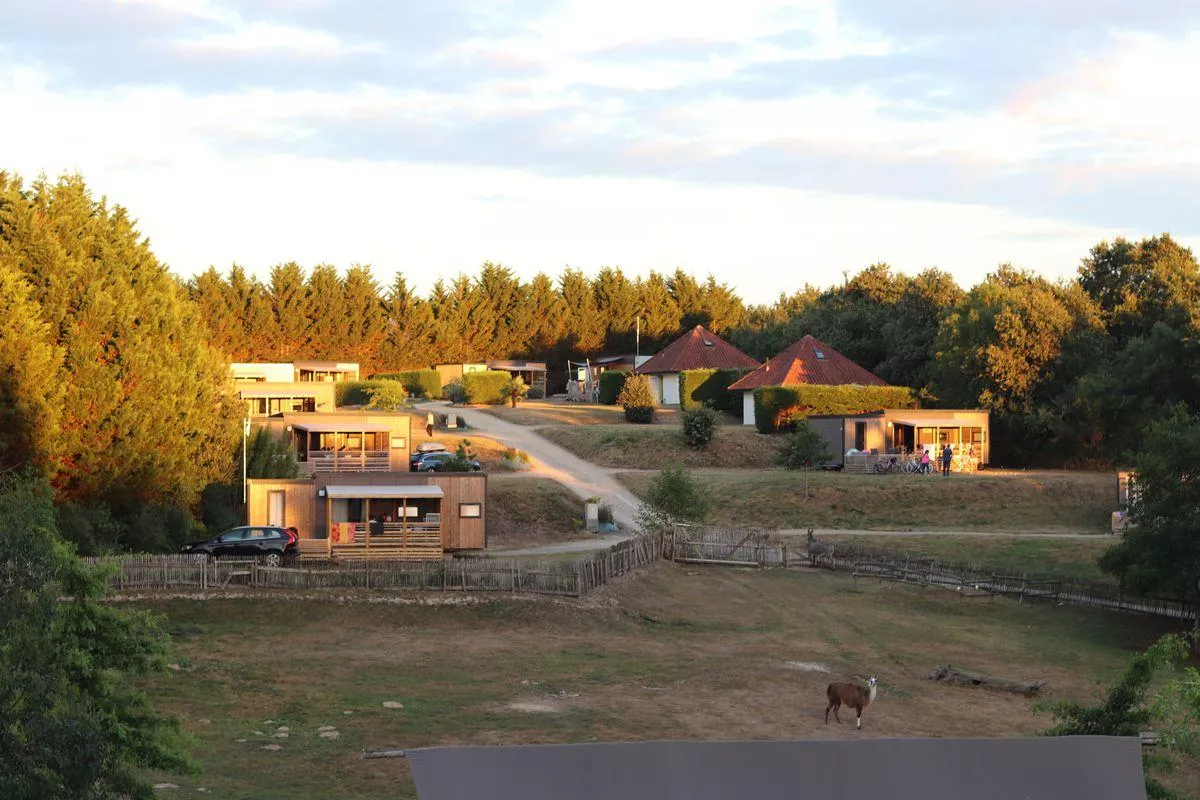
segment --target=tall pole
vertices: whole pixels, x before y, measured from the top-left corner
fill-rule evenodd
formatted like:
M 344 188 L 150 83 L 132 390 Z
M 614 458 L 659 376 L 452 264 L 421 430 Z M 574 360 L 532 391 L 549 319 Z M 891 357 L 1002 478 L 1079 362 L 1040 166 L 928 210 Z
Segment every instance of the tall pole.
M 635 338 L 635 361 L 640 355 L 640 314 L 635 320 L 636 329 Z
M 243 504 L 245 505 L 247 501 L 247 449 L 248 437 L 250 429 L 250 419 L 247 417 L 243 419 L 243 456 L 242 460 L 243 496 Z

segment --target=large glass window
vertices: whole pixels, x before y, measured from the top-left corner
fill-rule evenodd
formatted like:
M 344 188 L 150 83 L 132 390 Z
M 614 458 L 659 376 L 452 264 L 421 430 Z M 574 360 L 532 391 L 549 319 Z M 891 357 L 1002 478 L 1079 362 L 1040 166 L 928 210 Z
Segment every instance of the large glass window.
M 959 428 L 939 428 L 938 431 L 939 436 L 938 441 L 939 446 L 943 446 L 947 444 L 954 446 L 958 446 L 961 441 L 961 432 Z

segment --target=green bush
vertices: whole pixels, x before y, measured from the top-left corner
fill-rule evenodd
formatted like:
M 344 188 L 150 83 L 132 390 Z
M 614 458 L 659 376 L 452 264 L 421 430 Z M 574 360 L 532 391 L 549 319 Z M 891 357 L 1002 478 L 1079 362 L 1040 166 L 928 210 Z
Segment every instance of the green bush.
M 377 389 L 394 385 L 394 381 L 387 379 L 372 379 L 367 380 L 340 382 L 335 384 L 335 404 L 339 407 L 349 405 L 365 405 L 369 403 L 373 392 Z
M 638 424 L 648 424 L 653 422 L 655 413 L 656 402 L 647 380 L 644 376 L 633 374 L 627 375 L 617 400 L 624 410 L 627 421 Z
M 800 421 L 793 432 L 789 433 L 777 451 L 777 462 L 786 469 L 793 470 L 822 465 L 830 461 L 833 456 L 825 439 L 808 425 L 807 421 Z
M 504 401 L 504 388 L 509 385 L 511 377 L 510 373 L 503 371 L 489 370 L 469 373 L 462 377 L 462 387 L 466 404 L 498 404 Z
M 461 378 L 456 378 L 442 387 L 442 395 L 444 399 L 456 404 L 461 404 L 466 402 L 466 397 Z
M 400 382 L 411 396 L 433 399 L 442 396 L 442 387 L 440 374 L 434 369 L 420 369 L 388 373 L 384 373 L 373 375 L 373 379 L 382 380 L 394 380 Z
M 545 393 L 541 387 L 530 387 L 526 396 L 527 399 L 532 400 L 537 400 L 544 399 Z
M 600 374 L 599 380 L 598 403 L 605 405 L 615 405 L 629 373 L 616 370 L 608 370 Z
M 917 402 L 912 390 L 906 387 L 837 385 L 806 385 L 802 386 L 768 386 L 754 390 L 755 424 L 759 433 L 774 433 L 790 426 L 795 420 L 814 415 L 833 414 L 852 414 L 876 411 L 886 408 L 916 408 Z
M 706 406 L 723 412 L 740 411 L 740 392 L 729 393 L 728 387 L 746 374 L 749 370 L 733 369 L 698 369 L 679 372 L 679 387 L 681 408 L 686 409 Z
M 677 468 L 663 470 L 650 481 L 644 496 L 645 501 L 638 513 L 638 520 L 643 530 L 649 532 L 662 530 L 674 523 L 701 523 L 707 518 L 712 504 L 711 496 L 707 488 L 693 477 L 690 472 Z
M 682 429 L 684 439 L 687 445 L 693 448 L 700 449 L 707 447 L 714 437 L 718 421 L 716 412 L 707 407 L 687 408 L 681 413 Z

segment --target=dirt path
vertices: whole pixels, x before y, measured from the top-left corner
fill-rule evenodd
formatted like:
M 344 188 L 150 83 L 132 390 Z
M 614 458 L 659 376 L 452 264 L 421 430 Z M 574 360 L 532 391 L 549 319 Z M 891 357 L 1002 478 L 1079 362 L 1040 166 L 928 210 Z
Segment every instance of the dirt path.
M 636 528 L 635 517 L 639 502 L 611 476 L 614 471 L 590 463 L 536 434 L 533 429 L 508 422 L 476 409 L 455 407 L 453 412 L 464 419 L 468 425 L 504 445 L 519 449 L 529 454 L 532 469 L 526 473 L 554 479 L 582 498 L 598 495 L 612 510 L 614 519 L 629 537 Z M 422 403 L 417 406 L 423 412 L 432 409 L 442 410 L 448 403 Z M 613 541 L 588 540 L 579 544 L 595 542 L 594 550 L 611 545 Z M 564 552 L 534 548 L 537 552 Z M 548 545 L 553 548 L 561 545 Z
M 988 531 L 924 530 L 867 530 L 845 529 L 814 529 L 814 535 L 818 538 L 825 536 L 916 537 L 930 536 L 1026 539 L 1107 540 L 1115 538 L 1108 534 L 1094 534 L 1063 532 L 1042 532 L 1032 531 L 1022 532 Z M 808 529 L 781 529 L 770 532 L 780 536 L 806 536 Z

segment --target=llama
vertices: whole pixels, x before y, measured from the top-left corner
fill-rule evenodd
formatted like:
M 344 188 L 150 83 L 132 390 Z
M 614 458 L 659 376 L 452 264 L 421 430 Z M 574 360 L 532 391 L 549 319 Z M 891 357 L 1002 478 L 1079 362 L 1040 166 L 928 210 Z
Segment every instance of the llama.
M 867 687 L 849 683 L 831 683 L 827 689 L 828 704 L 825 713 L 825 724 L 832 709 L 836 721 L 840 724 L 839 708 L 844 704 L 856 711 L 856 727 L 861 730 L 861 718 L 863 711 L 874 703 L 877 693 L 877 680 L 875 676 L 870 676 Z

